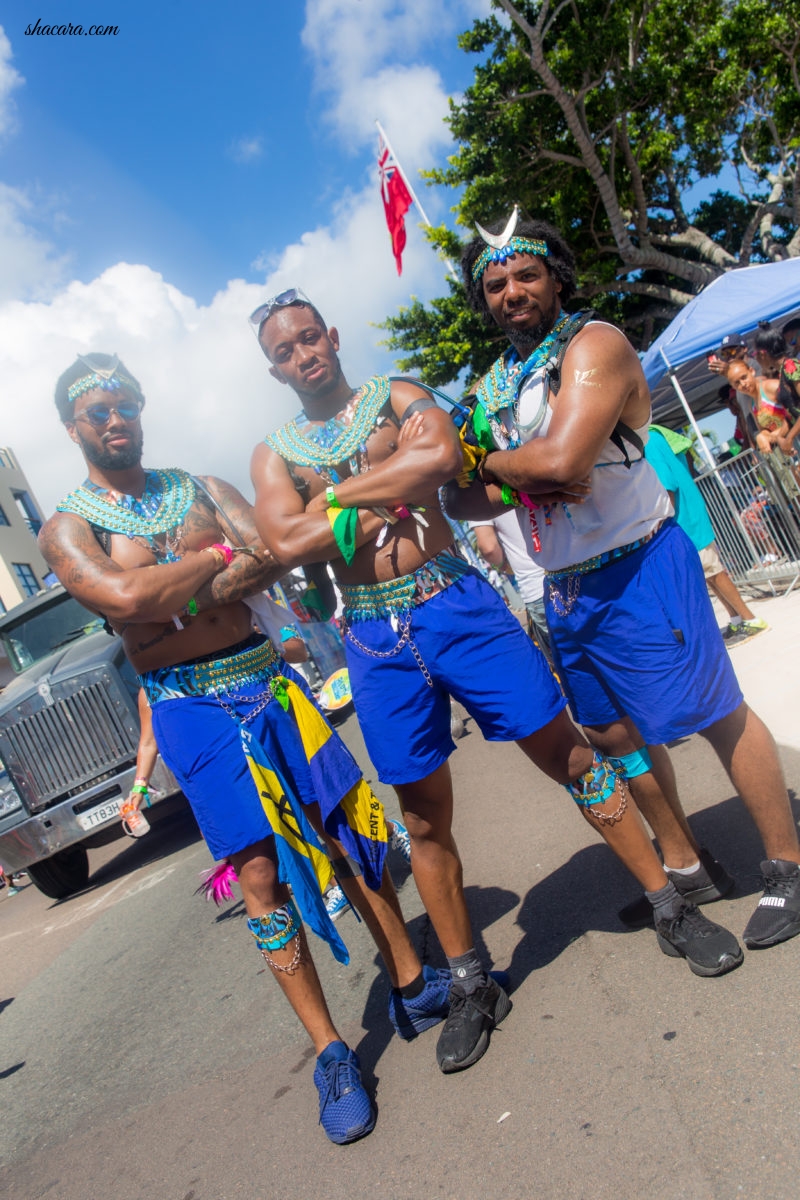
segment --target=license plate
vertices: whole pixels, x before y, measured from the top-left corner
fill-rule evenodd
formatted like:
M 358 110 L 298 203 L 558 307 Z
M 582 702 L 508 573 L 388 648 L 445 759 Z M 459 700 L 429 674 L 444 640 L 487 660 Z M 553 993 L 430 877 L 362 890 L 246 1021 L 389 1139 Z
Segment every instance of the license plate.
M 108 801 L 101 805 L 82 814 L 78 815 L 78 823 L 83 830 L 89 830 L 103 824 L 119 816 L 122 804 L 122 797 L 114 800 Z

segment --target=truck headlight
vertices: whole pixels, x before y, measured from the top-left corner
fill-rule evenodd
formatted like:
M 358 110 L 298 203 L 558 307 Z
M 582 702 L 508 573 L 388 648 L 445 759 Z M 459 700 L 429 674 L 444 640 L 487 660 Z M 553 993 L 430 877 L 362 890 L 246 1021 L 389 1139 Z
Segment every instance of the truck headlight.
M 15 786 L 5 771 L 0 771 L 0 820 L 8 816 L 22 808 L 22 802 Z

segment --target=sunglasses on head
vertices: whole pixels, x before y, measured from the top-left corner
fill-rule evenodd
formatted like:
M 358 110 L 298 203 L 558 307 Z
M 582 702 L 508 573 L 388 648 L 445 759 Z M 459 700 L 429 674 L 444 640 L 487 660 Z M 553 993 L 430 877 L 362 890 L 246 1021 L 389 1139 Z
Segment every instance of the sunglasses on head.
M 290 288 L 269 299 L 261 304 L 250 314 L 249 321 L 258 335 L 262 325 L 276 309 L 291 306 L 298 303 L 311 306 L 311 300 L 298 288 Z
M 80 413 L 75 414 L 74 420 L 85 418 L 94 428 L 99 429 L 108 424 L 114 412 L 126 423 L 132 423 L 139 419 L 143 406 L 142 402 L 136 399 L 124 399 L 114 404 L 100 402 L 90 405 Z

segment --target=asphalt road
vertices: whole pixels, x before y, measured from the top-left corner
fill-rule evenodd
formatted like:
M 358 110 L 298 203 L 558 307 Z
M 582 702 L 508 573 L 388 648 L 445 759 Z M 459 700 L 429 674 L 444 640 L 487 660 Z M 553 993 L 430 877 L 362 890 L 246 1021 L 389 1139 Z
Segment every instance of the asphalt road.
M 707 981 L 659 951 L 652 931 L 626 932 L 616 910 L 636 894 L 636 886 L 576 814 L 564 791 L 537 774 L 515 747 L 486 745 L 470 722 L 453 760 L 457 803 L 456 828 L 479 945 L 489 961 L 512 974 L 514 1008 L 479 1065 L 447 1078 L 435 1067 L 435 1029 L 409 1045 L 393 1038 L 386 1013 L 387 986 L 365 929 L 348 913 L 339 925 L 352 954 L 350 967 L 340 967 L 319 943 L 315 955 L 340 1033 L 357 1048 L 380 1109 L 373 1135 L 349 1148 L 332 1146 L 318 1126 L 312 1051 L 252 945 L 240 903 L 218 911 L 193 893 L 209 857 L 187 812 L 177 811 L 142 841 L 92 851 L 93 875 L 86 892 L 63 903 L 50 902 L 30 885 L 12 899 L 0 897 L 0 1194 L 8 1200 L 310 1200 L 422 1200 L 426 1198 L 530 1200 L 796 1200 L 800 1165 L 797 1127 L 800 1048 L 797 1031 L 800 940 L 747 956 L 739 971 Z M 706 911 L 740 935 L 755 903 L 760 852 L 752 826 L 707 746 L 695 737 L 672 750 L 681 789 L 695 829 L 740 881 L 733 897 Z M 438 966 L 442 957 L 406 868 L 395 863 L 402 904 L 422 956 Z M 782 748 L 789 784 L 799 786 L 800 754 Z M 362 762 L 366 760 L 354 719 L 342 731 Z M 392 795 L 382 791 L 390 814 L 398 810 Z

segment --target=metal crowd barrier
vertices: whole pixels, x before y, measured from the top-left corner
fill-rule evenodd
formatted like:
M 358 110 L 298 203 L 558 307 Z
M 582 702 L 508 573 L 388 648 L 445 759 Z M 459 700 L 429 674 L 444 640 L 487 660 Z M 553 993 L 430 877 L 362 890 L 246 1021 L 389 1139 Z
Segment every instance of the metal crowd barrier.
M 771 463 L 770 457 L 749 449 L 712 469 L 708 467 L 696 480 L 707 506 L 721 559 L 737 587 L 769 588 L 775 595 L 778 585 L 790 592 L 800 578 L 800 489 L 789 467 Z

